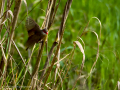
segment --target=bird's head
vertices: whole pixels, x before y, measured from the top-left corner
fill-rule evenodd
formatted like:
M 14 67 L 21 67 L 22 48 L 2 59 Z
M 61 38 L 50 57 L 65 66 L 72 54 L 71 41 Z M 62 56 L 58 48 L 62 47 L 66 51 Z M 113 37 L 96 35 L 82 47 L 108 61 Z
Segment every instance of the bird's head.
M 48 30 L 45 28 L 46 29 L 42 29 L 44 35 L 47 35 L 48 34 Z

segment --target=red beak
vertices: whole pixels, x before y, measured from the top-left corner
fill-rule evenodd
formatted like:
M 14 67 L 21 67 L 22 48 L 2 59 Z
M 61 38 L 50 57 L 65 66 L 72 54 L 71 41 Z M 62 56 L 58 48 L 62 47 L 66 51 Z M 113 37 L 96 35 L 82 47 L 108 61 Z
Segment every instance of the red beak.
M 49 33 L 44 30 L 43 31 L 43 32 L 47 34 Z

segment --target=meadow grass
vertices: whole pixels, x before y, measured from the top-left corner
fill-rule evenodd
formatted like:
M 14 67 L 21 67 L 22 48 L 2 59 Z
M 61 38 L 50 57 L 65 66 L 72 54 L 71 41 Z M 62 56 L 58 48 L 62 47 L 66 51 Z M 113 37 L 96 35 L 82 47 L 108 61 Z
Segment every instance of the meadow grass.
M 76 90 L 116 90 L 118 89 L 117 85 L 120 77 L 120 59 L 119 55 L 120 51 L 120 39 L 119 37 L 120 33 L 119 29 L 120 13 L 119 7 L 120 1 L 109 0 L 74 0 L 49 0 L 49 2 L 46 0 L 39 1 L 37 0 L 24 1 L 18 0 L 14 0 L 9 2 L 2 0 L 0 7 L 0 45 L 0 75 L 1 79 L 0 80 L 0 84 L 2 89 L 22 89 L 20 90 L 29 89 L 54 89 L 61 90 L 61 89 L 65 90 L 69 89 Z M 28 37 L 27 31 L 25 27 L 25 21 L 28 16 L 32 17 L 39 25 L 42 28 L 48 27 L 49 33 L 42 45 L 37 43 L 32 49 L 31 47 L 27 52 L 25 49 L 25 43 Z M 70 9 L 68 5 L 71 5 Z M 20 1 L 18 2 L 15 3 L 15 1 Z M 65 3 L 68 1 L 69 4 Z M 69 3 L 72 2 L 72 5 Z

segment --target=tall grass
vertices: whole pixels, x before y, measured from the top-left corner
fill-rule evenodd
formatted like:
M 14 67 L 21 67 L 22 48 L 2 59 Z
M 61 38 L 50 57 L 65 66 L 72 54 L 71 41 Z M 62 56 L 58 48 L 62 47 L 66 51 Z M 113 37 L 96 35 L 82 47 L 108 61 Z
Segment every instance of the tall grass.
M 117 85 L 120 77 L 119 70 L 120 66 L 119 57 L 119 50 L 120 52 L 119 43 L 119 15 L 120 17 L 119 10 L 119 1 L 116 2 L 112 0 L 108 1 L 97 0 L 93 2 L 92 0 L 87 1 L 83 0 L 79 1 L 80 0 L 64 0 L 66 1 L 58 0 L 48 0 L 50 1 L 42 0 L 37 1 L 15 0 L 1 0 L 0 3 L 0 77 L 0 81 L 1 89 L 22 89 L 20 90 L 27 89 L 37 90 L 44 89 L 54 89 L 58 90 L 61 89 L 65 90 L 69 89 L 76 90 L 74 89 L 81 90 L 100 90 L 98 89 L 107 90 L 118 90 Z M 42 29 L 47 28 L 49 32 L 48 36 L 46 36 L 45 40 L 41 43 L 36 43 L 33 47 L 26 51 L 24 45 L 28 37 L 26 28 L 25 27 L 25 21 L 28 16 L 33 18 L 39 25 Z

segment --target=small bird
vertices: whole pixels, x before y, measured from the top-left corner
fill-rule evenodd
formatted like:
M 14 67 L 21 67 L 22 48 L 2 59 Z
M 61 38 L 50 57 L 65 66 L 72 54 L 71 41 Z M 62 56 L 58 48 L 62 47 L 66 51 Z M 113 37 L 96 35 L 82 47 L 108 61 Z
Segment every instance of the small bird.
M 26 28 L 28 32 L 28 36 L 29 36 L 27 41 L 25 45 L 27 47 L 26 50 L 30 47 L 32 47 L 35 43 L 39 43 L 38 42 L 43 40 L 48 33 L 47 29 L 46 28 L 41 30 L 39 26 L 32 18 L 28 17 L 25 24 Z

